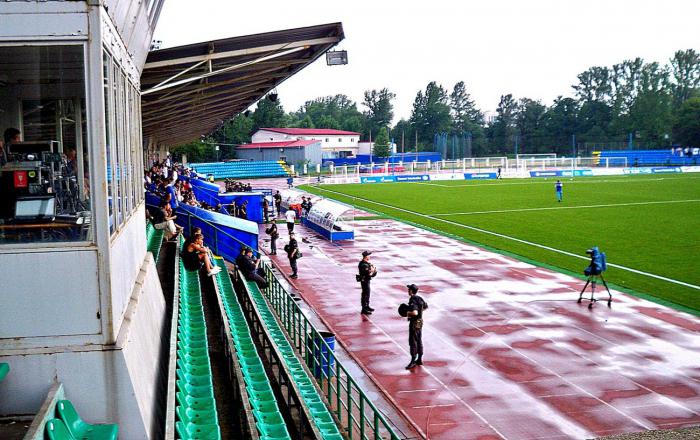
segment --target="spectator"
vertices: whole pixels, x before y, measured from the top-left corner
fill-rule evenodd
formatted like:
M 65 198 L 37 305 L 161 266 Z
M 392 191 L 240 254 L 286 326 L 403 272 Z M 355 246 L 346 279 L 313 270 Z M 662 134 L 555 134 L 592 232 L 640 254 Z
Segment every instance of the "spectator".
M 201 268 L 205 268 L 208 276 L 212 276 L 220 272 L 222 268 L 213 266 L 209 257 L 209 248 L 204 246 L 204 239 L 202 233 L 194 234 L 192 241 L 187 246 L 183 246 L 182 255 L 183 264 L 187 270 L 200 270 Z
M 161 201 L 158 209 L 153 216 L 154 224 L 155 229 L 164 230 L 167 232 L 166 239 L 171 240 L 178 236 L 178 235 L 183 229 L 174 223 L 176 216 L 172 214 L 168 201 L 164 197 Z
M 258 273 L 260 260 L 254 259 L 252 249 L 248 248 L 245 251 L 245 256 L 241 260 L 242 266 L 238 266 L 246 279 L 255 281 L 261 289 L 265 289 L 268 287 L 268 283 L 265 278 Z

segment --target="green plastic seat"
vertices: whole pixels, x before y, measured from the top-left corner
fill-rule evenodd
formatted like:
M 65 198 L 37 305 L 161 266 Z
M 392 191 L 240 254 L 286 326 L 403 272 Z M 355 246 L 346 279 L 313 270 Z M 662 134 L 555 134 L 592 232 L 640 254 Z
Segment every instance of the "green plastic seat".
M 59 416 L 65 423 L 69 431 L 74 437 L 85 440 L 93 439 L 106 440 L 117 439 L 118 433 L 118 426 L 115 424 L 90 424 L 83 421 L 79 416 L 72 404 L 69 400 L 59 400 L 56 407 Z
M 209 398 L 198 398 L 192 397 L 180 392 L 176 392 L 176 400 L 179 405 L 186 408 L 189 408 L 200 411 L 206 411 L 215 412 L 215 403 L 213 399 Z
M 0 363 L 0 382 L 6 377 L 10 370 L 9 364 L 7 363 Z
M 176 422 L 176 429 L 177 433 L 181 439 L 206 440 L 217 440 L 221 439 L 219 426 L 214 424 L 206 425 L 198 425 L 191 423 Z
M 46 422 L 45 431 L 50 440 L 75 440 L 75 437 L 73 437 L 65 424 L 62 420 L 58 419 L 52 419 Z
M 180 421 L 186 424 L 191 423 L 202 425 L 217 424 L 217 417 L 213 412 L 209 411 L 196 410 L 191 408 L 181 407 L 183 406 L 176 406 L 176 413 Z

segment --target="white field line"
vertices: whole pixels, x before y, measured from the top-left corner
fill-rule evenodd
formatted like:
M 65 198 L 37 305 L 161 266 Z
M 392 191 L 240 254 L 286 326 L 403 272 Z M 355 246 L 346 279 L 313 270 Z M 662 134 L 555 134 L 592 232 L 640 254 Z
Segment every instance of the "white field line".
M 536 178 L 536 181 L 518 182 L 513 182 L 487 183 L 463 184 L 455 185 L 443 184 L 428 182 L 400 182 L 407 183 L 418 185 L 424 185 L 441 187 L 446 188 L 463 188 L 489 186 L 516 185 L 552 185 L 552 181 L 545 178 Z M 652 181 L 658 181 L 680 179 L 680 177 L 663 177 L 651 179 L 634 179 L 626 180 L 622 178 L 618 179 L 606 179 L 594 180 L 584 177 L 571 181 L 565 179 L 572 179 L 563 177 L 558 179 L 566 181 L 566 185 L 597 183 L 642 183 Z M 700 179 L 700 177 L 692 177 L 684 176 L 683 179 Z M 551 180 L 557 180 L 553 176 Z
M 448 216 L 468 215 L 479 214 L 501 213 L 516 212 L 539 211 L 549 210 L 570 209 L 596 208 L 609 207 L 646 205 L 661 204 L 684 203 L 700 202 L 700 199 L 689 199 L 687 200 L 652 201 L 646 202 L 636 202 L 612 204 L 586 205 L 574 206 L 561 206 L 553 207 L 531 208 L 514 209 L 504 210 L 479 211 L 469 212 L 447 213 L 435 213 L 430 215 L 443 217 Z
M 583 256 L 547 246 L 498 233 L 444 219 L 424 214 L 398 207 L 347 194 L 318 187 L 319 190 L 363 201 L 372 204 L 388 208 L 425 218 L 448 224 L 465 229 L 467 229 L 517 242 L 583 260 L 588 260 L 588 258 Z M 672 283 L 697 290 L 700 290 L 700 286 L 691 284 L 654 274 L 623 266 L 611 263 L 607 263 L 608 266 L 613 267 L 633 273 Z

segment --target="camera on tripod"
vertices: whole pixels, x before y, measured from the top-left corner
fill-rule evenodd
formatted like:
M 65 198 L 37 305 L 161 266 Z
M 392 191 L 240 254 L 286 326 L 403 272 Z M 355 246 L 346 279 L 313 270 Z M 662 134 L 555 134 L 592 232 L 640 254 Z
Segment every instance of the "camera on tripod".
M 597 246 L 591 248 L 586 250 L 585 252 L 590 258 L 590 262 L 583 272 L 587 279 L 586 283 L 579 296 L 578 303 L 581 303 L 583 294 L 590 283 L 591 287 L 591 295 L 588 307 L 590 309 L 597 300 L 595 297 L 595 290 L 599 277 L 605 287 L 609 295 L 607 303 L 609 308 L 611 306 L 612 296 L 603 275 L 607 268 L 606 253 L 601 252 Z

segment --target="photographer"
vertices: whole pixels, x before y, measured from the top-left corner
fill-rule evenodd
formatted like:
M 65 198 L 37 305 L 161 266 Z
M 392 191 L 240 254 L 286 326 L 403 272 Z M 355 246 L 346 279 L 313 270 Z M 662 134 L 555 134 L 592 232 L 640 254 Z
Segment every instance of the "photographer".
M 356 278 L 361 284 L 361 314 L 365 315 L 369 315 L 375 310 L 370 307 L 370 302 L 371 286 L 370 288 L 371 279 L 377 275 L 377 269 L 369 261 L 372 252 L 368 251 L 362 251 L 362 259 L 358 265 L 358 269 L 359 273 Z

